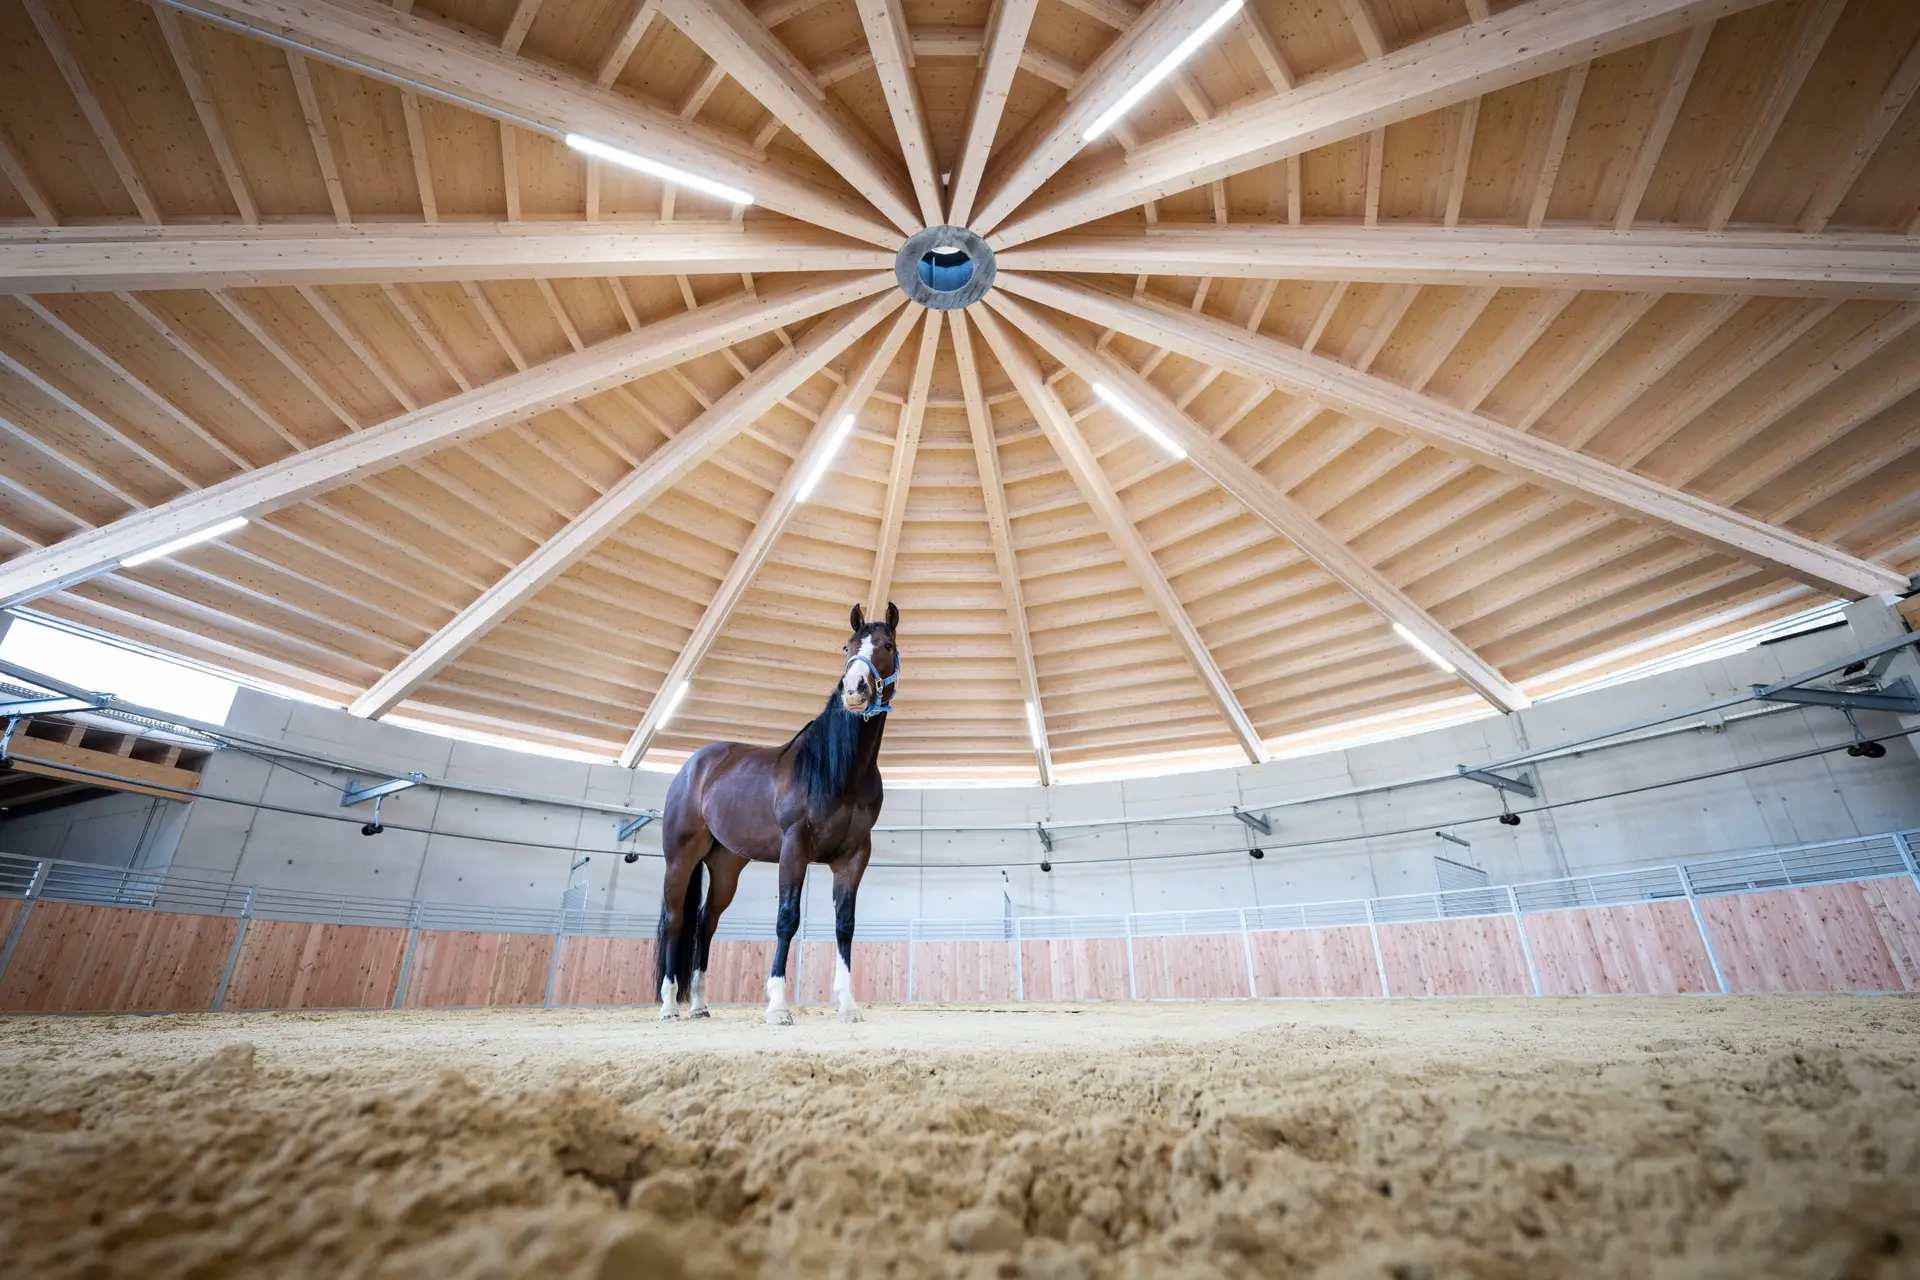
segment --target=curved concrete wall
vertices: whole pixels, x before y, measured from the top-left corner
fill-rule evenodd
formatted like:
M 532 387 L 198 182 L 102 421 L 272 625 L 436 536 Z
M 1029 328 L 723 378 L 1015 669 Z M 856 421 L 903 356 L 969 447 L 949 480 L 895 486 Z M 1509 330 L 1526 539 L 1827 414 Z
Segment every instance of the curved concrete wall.
M 881 835 L 861 900 L 862 919 L 1000 916 L 1010 903 L 1021 914 L 1113 913 L 1282 903 L 1429 891 L 1435 887 L 1433 854 L 1465 855 L 1430 834 L 1435 826 L 1500 812 L 1491 791 L 1464 781 L 1279 810 L 1265 859 L 1250 861 L 1237 822 L 1061 832 L 1050 876 L 1036 869 L 1041 847 L 1031 832 L 903 831 Z M 385 821 L 424 829 L 361 837 L 358 826 L 248 806 L 337 811 L 340 775 L 223 750 L 207 766 L 202 791 L 248 804 L 192 803 L 173 865 L 245 883 L 344 893 L 506 905 L 553 906 L 576 874 L 587 879 L 590 906 L 649 913 L 658 909 L 659 861 L 622 862 L 615 847 L 616 818 L 567 808 L 425 789 L 390 797 Z M 1595 693 L 1394 741 L 1257 766 L 1118 782 L 1003 789 L 892 789 L 881 824 L 900 827 L 1139 816 L 1276 802 L 1448 770 L 1545 746 L 1797 672 L 1880 639 L 1899 619 L 1870 601 L 1851 625 Z M 1899 741 L 1878 762 L 1833 754 L 1781 767 L 1568 808 L 1510 829 L 1484 820 L 1459 828 L 1495 884 L 1920 826 L 1920 765 L 1909 742 Z M 384 768 L 634 807 L 659 805 L 668 776 L 564 761 L 442 738 L 243 690 L 229 724 L 239 732 Z M 1839 712 L 1791 710 L 1723 733 L 1698 732 L 1533 767 L 1545 798 L 1556 803 L 1847 741 Z M 751 869 L 730 916 L 772 915 L 773 869 Z M 807 912 L 830 918 L 825 874 L 815 872 Z M 1899 727 L 1883 716 L 1862 718 L 1870 732 Z M 658 852 L 657 827 L 641 836 L 641 849 Z M 1349 838 L 1291 851 L 1287 843 Z

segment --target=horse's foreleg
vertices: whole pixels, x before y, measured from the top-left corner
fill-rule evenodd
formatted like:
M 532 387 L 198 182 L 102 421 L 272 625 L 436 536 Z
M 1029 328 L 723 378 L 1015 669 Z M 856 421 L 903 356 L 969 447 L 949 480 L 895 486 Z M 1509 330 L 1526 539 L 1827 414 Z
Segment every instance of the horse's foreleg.
M 705 863 L 710 881 L 695 936 L 695 946 L 689 994 L 691 1002 L 688 1015 L 691 1019 L 711 1017 L 705 995 L 705 983 L 712 943 L 720 917 L 732 900 L 745 862 L 717 844 Z
M 771 975 L 767 984 L 768 1005 L 765 1018 L 769 1025 L 792 1025 L 793 1015 L 787 1001 L 786 971 L 791 942 L 798 929 L 801 897 L 809 859 L 805 836 L 796 828 L 785 833 L 779 865 L 779 894 L 776 924 L 776 941 Z
M 836 965 L 833 989 L 838 1005 L 840 1019 L 849 1022 L 860 1022 L 861 1015 L 854 998 L 851 974 L 851 950 L 855 928 L 855 908 L 858 886 L 872 851 L 869 843 L 864 843 L 859 851 L 834 870 L 834 886 L 836 941 Z

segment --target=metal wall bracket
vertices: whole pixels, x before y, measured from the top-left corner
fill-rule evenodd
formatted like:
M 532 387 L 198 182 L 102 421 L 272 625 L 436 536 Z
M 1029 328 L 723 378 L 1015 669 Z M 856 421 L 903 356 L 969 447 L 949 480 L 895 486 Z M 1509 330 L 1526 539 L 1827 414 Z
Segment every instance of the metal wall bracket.
M 1471 842 L 1451 832 L 1437 830 L 1433 833 L 1439 838 L 1444 841 L 1463 848 L 1471 849 Z
M 659 817 L 658 813 L 648 812 L 639 815 L 623 823 L 618 831 L 616 841 L 623 841 L 638 834 L 642 830 Z
M 1036 824 L 1036 831 L 1045 852 L 1049 855 L 1054 851 L 1054 841 L 1052 835 L 1043 824 Z
M 418 786 L 424 781 L 424 774 L 415 772 L 402 777 L 389 779 L 375 783 L 348 783 L 342 794 L 341 807 L 350 807 L 369 801 L 377 801 L 386 796 Z
M 1509 791 L 1531 798 L 1536 797 L 1536 790 L 1530 778 L 1524 773 L 1517 777 L 1509 777 L 1484 769 L 1459 766 L 1460 777 L 1492 787 L 1499 791 Z
M 1877 692 L 1849 691 L 1830 689 L 1752 685 L 1752 695 L 1756 700 L 1828 707 L 1851 711 L 1885 711 L 1900 714 L 1920 714 L 1920 699 L 1910 678 L 1903 676 Z
M 1236 807 L 1232 811 L 1234 816 L 1250 829 L 1264 835 L 1272 835 L 1272 824 L 1270 819 L 1263 815 L 1246 812 Z
M 56 714 L 94 709 L 100 705 L 100 701 L 78 697 L 51 695 L 45 697 L 21 699 L 0 703 L 0 716 L 15 717 Z

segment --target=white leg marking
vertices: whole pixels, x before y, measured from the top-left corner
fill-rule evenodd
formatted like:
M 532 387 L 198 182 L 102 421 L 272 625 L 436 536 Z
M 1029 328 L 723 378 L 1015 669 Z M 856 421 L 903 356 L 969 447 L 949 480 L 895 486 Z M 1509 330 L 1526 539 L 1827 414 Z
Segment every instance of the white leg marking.
M 711 1017 L 704 995 L 705 971 L 697 968 L 693 973 L 690 985 L 690 1006 L 688 1016 L 692 1018 Z
M 843 1021 L 852 1022 L 862 1021 L 861 1015 L 854 999 L 850 970 L 845 960 L 840 958 L 836 948 L 836 967 L 833 988 L 838 1000 L 839 1016 Z
M 767 982 L 768 1005 L 765 1016 L 768 1024 L 777 1026 L 792 1025 L 793 1015 L 786 1001 L 786 983 L 784 978 L 770 976 Z
M 660 991 L 661 1010 L 659 1015 L 661 1020 L 672 1020 L 678 1018 L 677 1001 L 677 984 L 671 976 L 662 980 Z

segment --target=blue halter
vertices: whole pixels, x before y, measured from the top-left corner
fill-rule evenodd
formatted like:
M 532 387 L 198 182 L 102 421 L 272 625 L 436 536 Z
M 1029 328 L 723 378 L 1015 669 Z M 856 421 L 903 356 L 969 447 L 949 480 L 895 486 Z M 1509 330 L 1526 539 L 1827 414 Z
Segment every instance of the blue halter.
M 873 661 L 863 654 L 856 653 L 848 659 L 846 670 L 856 663 L 862 663 L 868 668 L 877 685 L 877 696 L 882 699 L 890 699 L 890 691 L 896 684 L 902 663 L 897 651 L 895 657 L 896 669 L 894 673 L 882 679 Z M 863 720 L 869 720 L 892 709 L 891 700 L 883 700 L 858 713 Z

